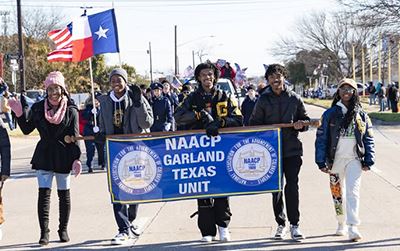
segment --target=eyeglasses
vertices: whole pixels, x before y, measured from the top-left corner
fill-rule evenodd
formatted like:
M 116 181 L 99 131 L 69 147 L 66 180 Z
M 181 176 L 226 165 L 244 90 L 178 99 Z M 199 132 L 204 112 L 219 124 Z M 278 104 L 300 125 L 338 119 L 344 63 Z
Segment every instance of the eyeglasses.
M 340 91 L 344 93 L 354 93 L 355 90 L 353 88 L 347 87 L 345 88 L 339 88 Z
M 184 92 L 182 93 L 187 95 L 191 93 L 188 91 L 182 91 Z

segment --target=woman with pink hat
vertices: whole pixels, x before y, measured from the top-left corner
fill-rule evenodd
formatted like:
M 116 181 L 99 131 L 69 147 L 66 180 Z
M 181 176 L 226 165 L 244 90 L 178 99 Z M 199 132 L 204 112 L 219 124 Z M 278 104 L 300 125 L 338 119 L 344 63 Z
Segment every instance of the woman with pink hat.
M 54 177 L 56 178 L 59 201 L 59 227 L 58 232 L 61 243 L 70 241 L 67 231 L 67 227 L 69 219 L 71 206 L 70 197 L 70 177 L 71 169 L 77 177 L 81 173 L 80 148 L 76 142 L 69 143 L 64 141 L 65 136 L 79 136 L 78 115 L 78 110 L 75 104 L 71 100 L 66 90 L 63 74 L 57 70 L 49 74 L 44 82 L 46 93 L 45 99 L 34 104 L 27 116 L 23 116 L 22 104 L 14 98 L 9 100 L 9 104 L 17 117 L 17 121 L 23 133 L 26 135 L 30 133 L 35 129 L 39 132 L 40 138 L 35 150 L 31 161 L 32 169 L 36 170 L 39 189 L 38 202 L 38 217 L 41 231 L 39 245 L 47 245 L 49 242 L 49 220 L 50 198 L 52 183 Z

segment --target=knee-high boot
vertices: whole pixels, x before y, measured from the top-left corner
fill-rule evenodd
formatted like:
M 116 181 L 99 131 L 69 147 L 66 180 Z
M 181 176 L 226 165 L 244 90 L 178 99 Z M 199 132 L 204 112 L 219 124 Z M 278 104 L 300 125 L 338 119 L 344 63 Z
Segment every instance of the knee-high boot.
M 39 244 L 42 245 L 47 245 L 49 242 L 49 227 L 48 229 L 49 221 L 50 201 L 51 189 L 49 188 L 39 188 L 38 205 L 37 209 L 38 211 L 38 216 L 40 228 L 41 234 L 40 232 L 40 237 Z
M 70 239 L 68 235 L 67 228 L 71 209 L 70 192 L 69 188 L 68 190 L 58 190 L 59 204 L 59 228 L 58 232 L 59 236 L 61 242 L 68 242 Z

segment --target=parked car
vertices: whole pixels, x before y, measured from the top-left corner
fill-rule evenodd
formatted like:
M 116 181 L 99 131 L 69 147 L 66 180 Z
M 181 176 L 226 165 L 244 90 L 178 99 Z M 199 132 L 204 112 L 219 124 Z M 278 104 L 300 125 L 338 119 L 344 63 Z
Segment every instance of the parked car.
M 363 90 L 365 90 L 365 95 L 369 95 L 368 90 L 367 92 L 368 86 L 367 84 L 357 83 L 357 89 L 359 96 L 362 96 L 363 94 Z M 337 85 L 332 85 L 331 87 L 326 90 L 326 93 L 327 97 L 332 98 L 336 92 L 337 90 Z
M 231 80 L 223 78 L 219 78 L 217 83 L 216 86 L 220 89 L 225 91 L 229 94 L 232 94 L 232 98 L 233 98 L 240 104 L 243 102 L 244 98 L 245 97 L 242 97 L 241 93 L 236 90 Z M 189 83 L 193 86 L 194 90 L 196 90 L 198 86 L 198 83 L 194 79 L 189 81 Z
M 39 101 L 43 99 L 44 97 L 44 91 L 41 89 L 33 89 L 29 90 L 26 90 L 26 96 L 31 99 L 35 101 Z

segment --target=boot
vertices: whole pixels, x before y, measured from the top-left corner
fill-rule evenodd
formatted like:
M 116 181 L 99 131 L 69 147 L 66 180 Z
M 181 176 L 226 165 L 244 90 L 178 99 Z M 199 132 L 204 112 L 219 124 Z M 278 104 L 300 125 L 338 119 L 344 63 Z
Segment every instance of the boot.
M 41 245 L 47 245 L 49 242 L 49 228 L 48 230 L 49 220 L 50 201 L 51 189 L 49 188 L 39 188 L 38 205 L 37 209 L 38 211 L 38 215 L 39 223 L 41 231 L 39 243 Z
M 70 214 L 71 206 L 70 195 L 70 191 L 69 189 L 67 190 L 58 190 L 59 204 L 59 228 L 58 232 L 59 236 L 61 242 L 66 242 L 70 241 L 70 239 L 67 232 L 67 228 Z

